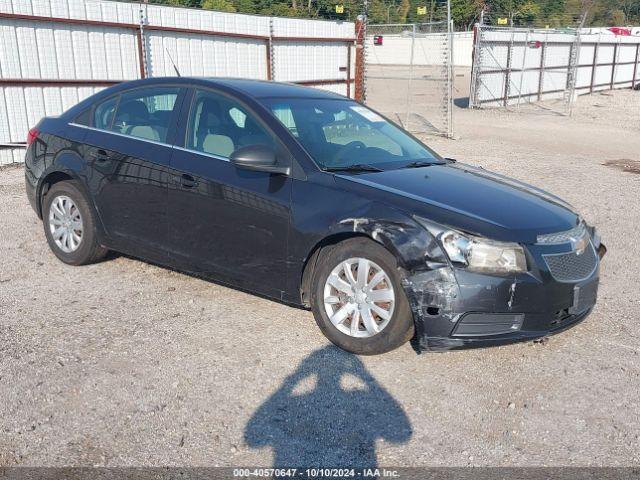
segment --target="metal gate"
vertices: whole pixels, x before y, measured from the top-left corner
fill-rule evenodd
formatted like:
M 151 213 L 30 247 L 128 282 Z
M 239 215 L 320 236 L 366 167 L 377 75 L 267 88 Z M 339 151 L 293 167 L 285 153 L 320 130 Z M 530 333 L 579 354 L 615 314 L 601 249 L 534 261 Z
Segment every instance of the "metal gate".
M 595 32 L 585 29 L 565 29 L 561 30 L 512 28 L 481 25 L 477 25 L 470 99 L 470 106 L 476 108 L 491 106 L 509 107 L 541 101 L 546 101 L 539 106 L 546 111 L 569 115 L 577 95 L 618 88 L 635 88 L 640 82 L 640 36 L 621 36 L 599 30 Z
M 363 100 L 369 105 L 413 133 L 442 135 L 449 137 L 453 136 L 452 108 L 453 104 L 453 71 L 452 32 L 451 21 L 414 24 L 367 24 L 364 41 L 365 63 Z
M 560 30 L 499 27 L 478 24 L 476 28 L 470 98 L 470 106 L 475 109 L 489 106 L 518 107 L 522 104 L 545 100 L 545 110 L 569 115 L 575 96 L 576 80 L 581 37 L 578 30 Z

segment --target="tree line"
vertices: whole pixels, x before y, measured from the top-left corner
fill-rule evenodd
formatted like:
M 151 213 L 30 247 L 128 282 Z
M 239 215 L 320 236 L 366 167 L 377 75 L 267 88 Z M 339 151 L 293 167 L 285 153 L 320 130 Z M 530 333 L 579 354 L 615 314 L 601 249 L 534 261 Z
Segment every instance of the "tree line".
M 640 25 L 640 0 L 451 0 L 451 14 L 457 30 L 468 30 L 484 15 L 484 23 L 495 24 L 506 21 L 508 25 L 558 28 L 573 28 L 584 22 L 583 26 L 613 26 Z M 150 0 L 150 3 L 208 9 L 220 11 L 265 15 L 352 21 L 365 10 L 364 0 Z M 366 5 L 370 23 L 407 23 L 437 21 L 446 19 L 446 0 L 368 0 Z

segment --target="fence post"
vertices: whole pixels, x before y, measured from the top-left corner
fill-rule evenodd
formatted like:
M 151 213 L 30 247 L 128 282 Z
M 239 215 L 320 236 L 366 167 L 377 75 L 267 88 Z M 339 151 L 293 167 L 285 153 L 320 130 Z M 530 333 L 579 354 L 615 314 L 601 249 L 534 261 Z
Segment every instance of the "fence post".
M 416 32 L 416 25 L 415 22 L 412 26 L 412 34 L 410 55 L 409 74 L 407 86 L 406 108 L 405 123 L 404 128 L 409 130 L 409 118 L 410 106 L 411 88 L 413 76 L 414 53 Z
M 598 51 L 601 35 L 601 33 L 598 34 L 598 39 L 594 47 L 594 52 L 592 65 L 592 69 L 590 83 L 590 93 L 593 93 L 594 83 L 597 66 L 597 57 Z
M 632 89 L 635 89 L 636 84 L 636 80 L 638 63 L 640 60 L 640 44 L 639 42 L 636 46 L 636 51 L 634 67 L 633 71 L 632 84 Z
M 567 80 L 564 95 L 564 100 L 565 114 L 571 116 L 576 89 L 578 69 L 581 47 L 581 27 L 575 30 L 575 37 L 573 42 L 570 47 L 567 71 Z
M 145 18 L 146 16 L 141 3 L 139 11 L 139 27 L 136 32 L 139 63 L 140 78 L 146 78 L 148 74 L 148 67 L 147 61 L 145 40 L 144 29 Z
M 480 28 L 481 24 L 475 23 L 473 31 L 472 65 L 471 74 L 471 81 L 469 101 L 469 108 L 478 108 L 477 101 L 477 83 L 479 82 L 480 76 L 478 71 L 479 67 L 479 40 L 481 32 Z
M 356 35 L 355 69 L 355 76 L 354 97 L 357 102 L 365 102 L 365 89 L 364 85 L 365 77 L 365 56 L 364 58 L 366 20 L 366 16 L 360 15 L 357 18 L 355 25 Z
M 542 43 L 541 48 L 540 66 L 538 88 L 537 96 L 537 100 L 540 101 L 542 97 L 542 92 L 544 84 L 543 85 L 545 63 L 546 47 L 548 39 L 548 32 L 545 36 L 545 41 Z
M 522 66 L 520 70 L 520 80 L 518 89 L 517 110 L 521 102 L 522 95 L 523 81 L 525 74 L 527 53 L 529 49 L 528 42 L 529 44 L 529 31 L 526 32 L 524 49 L 523 51 Z
M 454 31 L 454 22 L 451 13 L 451 0 L 447 0 L 447 97 L 446 101 L 447 109 L 447 138 L 453 138 L 453 110 L 452 106 L 453 100 L 453 91 L 454 73 L 453 69 L 454 59 L 454 51 L 453 53 L 454 43 L 453 33 Z
M 347 47 L 347 56 L 346 79 L 346 91 L 347 97 L 351 97 L 350 92 L 351 94 L 351 52 L 352 44 L 348 42 Z
M 267 80 L 272 81 L 274 76 L 273 71 L 274 63 L 273 32 L 273 17 L 269 17 L 269 36 L 266 42 L 266 60 Z
M 508 106 L 510 84 L 511 76 L 511 67 L 512 51 L 514 39 L 514 32 L 512 29 L 510 44 L 509 42 L 507 53 L 507 59 L 505 75 L 504 92 L 504 97 L 503 102 L 504 106 Z
M 614 86 L 615 75 L 616 63 L 616 58 L 618 50 L 618 44 L 615 44 L 614 46 L 613 59 L 612 70 L 610 82 L 610 89 L 613 90 Z

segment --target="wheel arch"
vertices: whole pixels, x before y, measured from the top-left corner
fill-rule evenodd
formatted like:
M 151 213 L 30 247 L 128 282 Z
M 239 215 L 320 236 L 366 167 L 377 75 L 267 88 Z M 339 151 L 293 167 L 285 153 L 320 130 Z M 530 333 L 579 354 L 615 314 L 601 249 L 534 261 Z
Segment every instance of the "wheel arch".
M 300 296 L 302 304 L 307 307 L 310 307 L 309 295 L 311 287 L 311 282 L 319 259 L 332 248 L 341 243 L 349 239 L 356 238 L 365 238 L 373 240 L 370 236 L 359 232 L 341 232 L 328 235 L 316 243 L 310 251 L 306 258 L 303 268 L 300 284 Z
M 36 195 L 37 205 L 37 213 L 40 218 L 42 218 L 43 211 L 42 210 L 44 197 L 54 184 L 66 181 L 73 181 L 78 179 L 67 172 L 60 170 L 55 170 L 46 174 L 41 180 L 37 189 Z
M 362 237 L 380 245 L 396 258 L 399 268 L 407 272 L 423 270 L 427 268 L 427 261 L 446 262 L 433 237 L 422 227 L 410 218 L 397 214 L 388 216 L 384 219 L 375 219 L 367 217 L 355 217 L 342 220 L 331 229 L 331 233 L 316 243 L 310 250 L 303 267 L 300 283 L 300 300 L 303 305 L 309 306 L 309 293 L 314 272 L 319 258 L 329 249 L 348 239 Z
M 99 243 L 105 244 L 105 232 L 101 217 L 98 212 L 92 196 L 83 179 L 82 175 L 71 168 L 66 167 L 65 164 L 58 163 L 53 165 L 51 169 L 44 174 L 38 184 L 36 191 L 36 200 L 37 214 L 41 220 L 43 217 L 43 206 L 46 193 L 56 184 L 66 181 L 73 181 L 75 185 L 84 196 L 93 215 L 98 233 Z

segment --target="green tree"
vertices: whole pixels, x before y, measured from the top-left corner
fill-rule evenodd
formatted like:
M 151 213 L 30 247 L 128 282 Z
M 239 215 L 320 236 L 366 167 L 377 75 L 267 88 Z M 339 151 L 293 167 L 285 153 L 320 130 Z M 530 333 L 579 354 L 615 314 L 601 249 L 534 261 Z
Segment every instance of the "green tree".
M 201 0 L 169 0 L 159 1 L 157 0 L 150 3 L 159 3 L 174 6 L 197 8 L 201 6 Z
M 218 11 L 225 12 L 230 12 L 232 13 L 237 11 L 235 6 L 228 0 L 204 0 L 202 4 L 202 8 L 205 9 Z
M 468 30 L 472 28 L 474 22 L 479 18 L 479 14 L 485 6 L 484 2 L 481 0 L 451 0 L 451 15 L 457 29 L 462 30 Z
M 254 0 L 231 0 L 237 12 L 246 13 L 251 13 L 249 14 L 257 13 L 256 6 L 257 2 Z
M 622 26 L 626 24 L 626 16 L 623 10 L 619 9 L 615 9 L 611 11 L 611 20 L 610 24 L 613 26 Z
M 386 5 L 380 0 L 371 0 L 369 8 L 369 21 L 374 24 L 387 23 L 388 19 L 387 16 L 388 10 Z
M 600 26 L 634 24 L 640 24 L 640 0 L 451 0 L 452 16 L 457 29 L 469 29 L 477 19 L 481 10 L 486 9 L 488 13 L 487 18 L 493 21 L 499 17 L 506 17 L 513 20 L 514 25 L 526 25 L 560 27 L 574 27 L 578 25 L 584 11 L 588 13 L 585 26 Z M 354 21 L 356 17 L 364 11 L 363 0 L 150 0 L 151 3 L 195 8 L 199 7 L 228 12 L 234 11 L 244 13 Z M 444 20 L 446 16 L 446 0 L 369 0 L 369 20 L 373 23 L 406 23 Z M 417 6 L 424 6 L 427 10 L 427 15 L 417 15 Z M 338 15 L 335 11 L 336 4 L 344 4 L 344 13 Z
M 408 0 L 402 0 L 399 8 L 398 17 L 398 22 L 401 23 L 406 23 L 410 7 L 410 1 Z
M 261 14 L 265 15 L 285 17 L 296 17 L 296 10 L 292 6 L 287 3 L 275 3 L 264 7 L 260 12 Z

